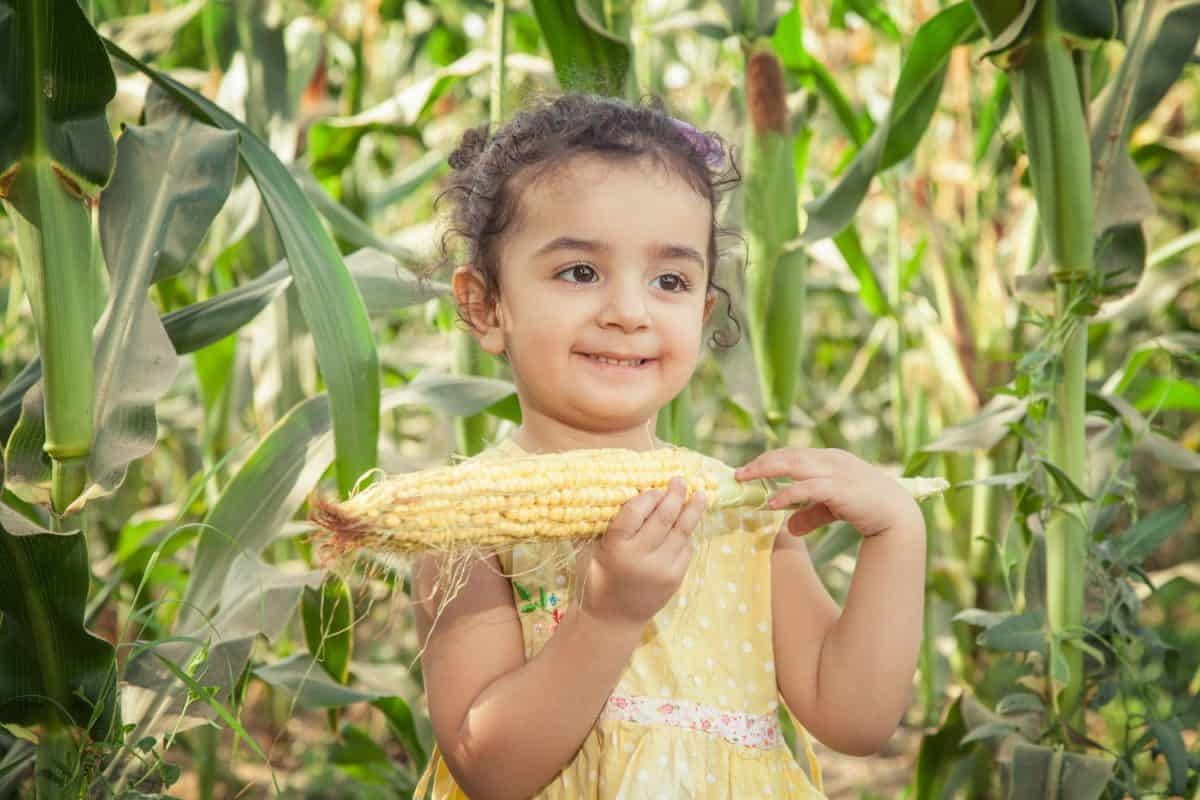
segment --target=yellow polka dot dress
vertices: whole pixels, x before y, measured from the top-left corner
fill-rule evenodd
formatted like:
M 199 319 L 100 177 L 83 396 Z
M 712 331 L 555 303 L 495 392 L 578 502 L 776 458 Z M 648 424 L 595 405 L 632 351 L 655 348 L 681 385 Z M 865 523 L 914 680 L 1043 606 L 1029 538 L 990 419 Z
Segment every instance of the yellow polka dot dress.
M 806 731 L 796 722 L 796 745 L 809 769 L 802 768 L 783 739 L 779 718 L 788 712 L 776 685 L 771 626 L 770 560 L 775 535 L 785 512 L 709 512 L 696 534 L 699 546 L 679 592 L 647 623 L 642 639 L 592 729 L 571 762 L 535 796 L 539 800 L 619 800 L 751 798 L 788 798 L 822 800 L 820 771 Z M 531 659 L 546 644 L 577 595 L 570 544 L 521 544 L 500 555 L 501 565 L 510 578 L 522 626 L 526 658 Z M 413 797 L 454 800 L 468 797 L 456 785 L 436 747 Z M 520 455 L 524 452 L 507 438 L 482 455 Z

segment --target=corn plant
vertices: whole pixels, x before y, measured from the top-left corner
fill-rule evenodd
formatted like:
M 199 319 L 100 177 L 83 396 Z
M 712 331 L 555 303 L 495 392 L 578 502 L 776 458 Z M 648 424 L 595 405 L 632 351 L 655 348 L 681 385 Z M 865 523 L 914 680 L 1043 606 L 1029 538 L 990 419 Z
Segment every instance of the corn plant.
M 1098 796 L 1113 762 L 1083 754 L 1084 657 L 1091 652 L 1083 616 L 1084 579 L 1099 557 L 1089 544 L 1112 511 L 1095 502 L 1112 485 L 1086 471 L 1084 425 L 1087 316 L 1097 313 L 1099 303 L 1127 289 L 1140 273 L 1145 250 L 1139 223 L 1154 207 L 1126 152 L 1131 121 L 1143 117 L 1178 75 L 1195 43 L 1189 4 L 1170 6 L 1120 4 L 1132 22 L 1125 59 L 1089 131 L 1093 71 L 1088 58 L 1097 41 L 1115 35 L 1118 9 L 1107 4 L 977 3 L 978 20 L 993 40 L 988 52 L 1004 66 L 1008 77 L 996 85 L 999 99 L 1011 91 L 1021 119 L 1047 266 L 1034 270 L 1054 292 L 1053 309 L 1034 318 L 1048 331 L 1034 358 L 1022 360 L 1014 386 L 986 406 L 978 419 L 944 432 L 913 454 L 910 470 L 933 454 L 992 447 L 1006 436 L 1005 425 L 1020 424 L 1031 454 L 1031 472 L 978 477 L 974 487 L 1013 486 L 1037 472 L 1040 488 L 1017 496 L 1018 514 L 1038 513 L 1045 531 L 1010 533 L 1000 560 L 1006 571 L 1016 563 L 1036 586 L 1009 583 L 1010 594 L 1027 615 L 983 617 L 985 647 L 1014 652 L 1030 643 L 1045 661 L 1043 702 L 1051 720 L 1045 732 L 1069 752 L 1033 747 L 1004 760 L 1005 780 L 1013 797 L 1025 797 L 1034 785 L 1075 797 Z M 806 237 L 817 239 L 842 231 L 863 198 L 871 178 L 912 150 L 932 113 L 949 51 L 980 36 L 972 7 L 956 3 L 923 24 L 902 67 L 892 110 L 833 187 L 810 204 Z M 1017 723 L 982 713 L 977 705 L 965 707 L 966 742 L 1013 734 Z M 1129 542 L 1166 535 L 1171 527 L 1161 523 L 1126 531 Z M 1154 70 L 1141 71 L 1153 40 L 1171 35 Z M 1156 729 L 1171 741 L 1173 787 L 1178 785 L 1178 751 L 1166 727 Z M 1001 699 L 1004 714 L 1020 714 L 1020 692 Z M 917 781 L 919 797 L 936 790 L 938 781 L 926 774 Z M 1112 415 L 1144 433 L 1125 409 Z M 1018 557 L 1020 539 L 1034 544 Z M 1171 457 L 1186 468 L 1193 459 Z M 1175 26 L 1162 24 L 1173 13 Z M 1095 499 L 1087 491 L 1101 486 Z M 1031 433 L 1044 425 L 1045 435 Z
M 89 634 L 84 616 L 89 580 L 86 516 L 68 516 L 121 488 L 128 464 L 155 446 L 155 404 L 174 378 L 176 354 L 219 340 L 259 311 L 290 274 L 266 275 L 263 284 L 162 320 L 145 295 L 151 284 L 169 279 L 187 265 L 233 182 L 238 136 L 200 123 L 181 111 L 176 103 L 199 95 L 150 93 L 143 125 L 127 128 L 116 150 L 117 170 L 103 193 L 96 248 L 89 197 L 108 180 L 115 159 L 104 110 L 112 95 L 113 75 L 105 47 L 76 3 L 68 0 L 49 6 L 0 6 L 0 37 L 8 60 L 0 74 L 0 97 L 15 116 L 5 124 L 3 180 L 5 208 L 20 234 L 22 267 L 40 331 L 41 353 L 3 393 L 5 409 L 20 409 L 19 419 L 6 412 L 5 499 L 0 517 L 4 577 L 0 621 L 0 720 L 25 730 L 37 746 L 36 790 L 43 797 L 77 796 L 130 749 L 116 706 L 116 664 L 112 645 Z M 299 189 L 249 132 L 247 161 L 259 176 L 293 259 L 289 265 L 297 280 L 335 274 L 340 259 Z M 199 609 L 218 600 L 201 583 L 206 579 L 219 588 L 228 570 L 212 564 L 190 589 Z M 379 401 L 369 387 L 372 372 L 350 368 L 343 387 L 351 398 L 367 379 L 366 406 Z M 344 340 L 325 336 L 339 370 L 356 361 Z M 340 338 L 347 332 L 348 305 L 325 319 Z M 96 268 L 108 267 L 107 303 L 102 312 L 94 303 L 106 295 Z M 345 463 L 375 452 L 372 434 Z M 64 361 L 75 364 L 76 383 L 63 384 Z M 93 352 L 90 329 L 99 316 L 99 337 Z M 338 387 L 336 368 L 329 373 L 331 393 Z M 374 414 L 357 415 L 371 431 Z M 62 425 L 63 408 L 70 409 L 70 424 Z M 319 261 L 324 241 L 329 261 Z
M 504 92 L 506 72 L 505 63 L 507 55 L 506 37 L 507 25 L 507 0 L 494 0 L 492 20 L 492 64 L 489 103 L 489 123 L 491 130 L 497 129 L 504 120 Z M 498 371 L 495 359 L 484 352 L 468 332 L 456 329 L 453 335 L 456 368 L 460 374 L 488 378 L 497 376 Z M 456 430 L 459 450 L 466 455 L 475 455 L 486 447 L 495 418 L 489 415 L 480 414 L 467 417 L 461 417 L 456 420 Z
M 19 260 L 32 307 L 45 376 L 40 390 L 30 401 L 52 473 L 49 497 L 54 513 L 53 530 L 70 534 L 59 540 L 15 511 L 6 510 L 2 523 L 3 571 L 0 635 L 4 655 L 0 661 L 0 719 L 16 724 L 46 726 L 38 747 L 38 792 L 46 796 L 78 795 L 86 769 L 73 745 L 72 726 L 83 725 L 100 741 L 111 736 L 120 719 L 114 713 L 114 653 L 110 646 L 87 633 L 79 622 L 87 591 L 86 547 L 62 515 L 85 488 L 93 435 L 92 329 L 97 313 L 93 298 L 99 294 L 92 230 L 92 210 L 97 189 L 109 181 L 115 156 L 104 108 L 115 93 L 115 80 L 102 48 L 77 4 L 68 2 L 52 5 L 0 4 L 0 42 L 6 55 L 0 79 L 0 198 L 17 231 Z M 24 669 L 24 648 L 40 643 L 41 672 Z M 46 592 L 50 575 L 63 575 L 66 585 L 56 596 Z M 19 538 L 3 531 L 11 528 L 29 535 Z

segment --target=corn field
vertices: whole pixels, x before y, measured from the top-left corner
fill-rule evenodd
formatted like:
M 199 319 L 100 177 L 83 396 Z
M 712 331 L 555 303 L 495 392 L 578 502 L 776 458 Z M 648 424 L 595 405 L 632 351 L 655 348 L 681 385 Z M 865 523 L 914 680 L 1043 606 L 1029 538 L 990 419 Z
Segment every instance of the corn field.
M 744 180 L 718 213 L 741 237 L 716 267 L 743 333 L 735 348 L 707 351 L 689 387 L 659 415 L 658 436 L 735 465 L 783 444 L 843 448 L 905 476 L 943 476 L 952 488 L 924 508 L 929 539 L 924 639 L 909 711 L 886 751 L 864 760 L 818 749 L 830 799 L 1200 798 L 1200 0 L 294 0 L 0 0 L 0 798 L 410 797 L 433 744 L 404 570 L 327 571 L 312 551 L 311 498 L 348 497 L 366 472 L 408 473 L 477 452 L 521 421 L 510 373 L 460 329 L 446 279 L 418 279 L 438 257 L 438 195 L 457 136 L 484 121 L 500 124 L 528 99 L 567 90 L 664 99 L 671 111 L 732 143 Z M 823 584 L 841 602 L 853 573 L 859 534 L 838 522 L 806 538 Z

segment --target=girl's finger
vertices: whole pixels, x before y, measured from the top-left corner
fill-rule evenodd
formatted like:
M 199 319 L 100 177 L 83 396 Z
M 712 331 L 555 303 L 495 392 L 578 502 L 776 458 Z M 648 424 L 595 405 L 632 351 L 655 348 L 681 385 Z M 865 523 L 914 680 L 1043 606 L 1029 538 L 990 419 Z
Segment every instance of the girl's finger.
M 796 512 L 787 519 L 787 527 L 790 534 L 798 536 L 803 535 L 832 522 L 837 519 L 824 504 L 818 504 Z
M 610 523 L 608 531 L 617 533 L 622 538 L 632 538 L 645 524 L 648 518 L 654 513 L 665 494 L 663 490 L 650 490 L 639 494 L 622 505 L 617 514 Z
M 702 491 L 697 491 L 681 510 L 662 546 L 677 550 L 690 540 L 705 511 L 705 499 Z
M 798 480 L 829 475 L 833 472 L 827 454 L 821 450 L 797 447 L 773 450 L 758 456 L 735 471 L 735 479 L 740 480 L 749 480 L 757 478 L 788 477 Z
M 836 484 L 834 480 L 828 477 L 814 477 L 793 483 L 781 489 L 768 499 L 766 506 L 772 509 L 781 509 L 791 507 L 803 507 L 825 502 L 832 499 L 832 493 L 835 489 Z
M 637 537 L 639 545 L 644 551 L 649 552 L 658 549 L 669 534 L 674 523 L 684 505 L 686 497 L 686 484 L 681 477 L 672 477 L 666 492 L 652 513 L 648 516 Z
M 681 575 L 685 574 L 697 547 L 697 543 L 693 537 L 689 536 L 684 540 L 683 544 L 672 557 L 670 563 L 670 569 L 673 575 Z

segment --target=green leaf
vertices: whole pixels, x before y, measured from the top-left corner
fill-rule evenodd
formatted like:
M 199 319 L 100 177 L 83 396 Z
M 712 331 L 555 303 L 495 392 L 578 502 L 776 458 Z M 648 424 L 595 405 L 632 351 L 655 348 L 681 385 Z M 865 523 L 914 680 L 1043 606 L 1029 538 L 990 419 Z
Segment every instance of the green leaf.
M 1 0 L 0 5 L 0 91 L 0 178 L 27 156 L 46 154 L 52 163 L 76 181 L 94 187 L 105 185 L 112 171 L 116 152 L 104 109 L 117 93 L 115 76 L 101 42 L 77 0 L 45 0 L 35 3 L 12 0 Z M 0 179 L 1 195 L 5 181 Z
M 244 125 L 199 94 L 129 56 L 110 42 L 109 49 L 116 57 L 142 72 L 211 123 L 240 133 L 242 158 L 258 185 L 285 250 L 307 327 L 312 331 L 318 364 L 329 393 L 337 453 L 336 463 L 339 489 L 345 496 L 360 476 L 376 465 L 380 404 L 378 360 L 364 304 L 336 247 L 288 171 L 271 150 Z
M 1028 692 L 1016 692 L 1002 697 L 996 707 L 996 712 L 1003 715 L 1045 711 L 1045 704 L 1039 696 Z
M 60 717 L 60 712 L 69 713 L 73 725 L 89 729 L 94 740 L 104 740 L 118 732 L 121 724 L 116 702 L 117 670 L 114 646 L 86 630 L 83 620 L 89 585 L 88 550 L 82 534 L 58 534 L 44 533 L 18 536 L 0 526 L 0 722 L 30 725 Z
M 845 27 L 845 13 L 850 12 L 855 13 L 885 37 L 894 41 L 898 41 L 902 38 L 901 33 L 895 22 L 885 8 L 876 0 L 835 0 L 831 14 L 831 25 L 841 29 Z
M 851 141 L 855 152 L 866 143 L 871 127 L 870 120 L 859 116 L 827 67 L 806 50 L 803 43 L 803 23 L 798 5 L 794 7 L 779 18 L 771 38 L 771 46 L 789 71 L 794 75 L 801 86 L 812 86 L 823 100 L 829 104 L 838 122 Z
M 1015 423 L 1024 418 L 1032 398 L 1017 399 L 1010 395 L 997 394 L 973 417 L 943 430 L 934 441 L 922 447 L 922 452 L 968 452 L 991 449 L 1009 434 L 1009 425 Z
M 358 689 L 335 681 L 322 667 L 319 661 L 310 653 L 300 653 L 273 664 L 254 668 L 253 675 L 271 686 L 286 690 L 295 695 L 295 704 L 298 709 L 337 708 L 360 702 L 371 702 L 380 698 L 377 693 Z
M 974 149 L 974 164 L 979 165 L 987 153 L 990 145 L 1011 104 L 1012 98 L 1010 83 L 1006 73 L 1001 72 L 997 75 L 992 92 L 979 114 L 979 120 L 976 130 Z
M 1118 28 L 1119 16 L 1115 0 L 1058 0 L 1057 21 L 1060 28 L 1074 39 L 1081 40 L 1106 40 L 1115 37 Z
M 1016 726 L 1008 723 L 1000 722 L 996 723 L 987 723 L 973 729 L 958 742 L 960 747 L 973 742 L 1007 737 L 1018 730 Z
M 400 171 L 383 182 L 382 188 L 369 193 L 366 201 L 367 209 L 367 218 L 371 219 L 391 206 L 408 198 L 435 176 L 447 169 L 447 156 L 444 152 L 432 151 L 400 169 Z
M 1086 502 L 1091 498 L 1081 490 L 1062 469 L 1053 463 L 1041 457 L 1033 459 L 1042 466 L 1051 477 L 1061 493 L 1063 502 L 1068 503 Z
M 624 96 L 632 62 L 632 49 L 628 42 L 611 32 L 603 21 L 604 16 L 599 0 L 532 0 L 531 4 L 544 39 L 550 51 L 560 86 L 565 91 L 583 91 L 612 96 Z
M 204 520 L 178 625 L 181 629 L 212 609 L 231 564 L 241 552 L 259 553 L 298 510 L 332 460 L 329 401 L 324 394 L 305 400 L 280 419 L 236 473 Z M 454 414 L 477 413 L 493 401 L 503 386 L 512 393 L 512 385 L 501 381 L 486 381 L 482 390 L 473 385 L 478 379 L 460 377 L 444 380 L 433 378 L 383 392 L 381 411 L 389 411 L 404 404 L 427 404 Z M 459 388 L 453 393 L 447 389 L 451 382 Z
M 313 174 L 319 179 L 339 175 L 351 162 L 363 136 L 375 130 L 393 131 L 420 139 L 420 127 L 432 117 L 436 102 L 462 80 L 483 72 L 492 65 L 491 53 L 477 50 L 469 53 L 431 75 L 401 89 L 383 103 L 350 116 L 342 117 L 328 117 L 314 123 L 309 130 L 307 153 Z
M 1038 4 L 1038 0 L 1008 0 L 998 3 L 993 0 L 974 0 L 974 4 L 992 41 L 983 54 L 984 57 L 996 56 L 1007 52 L 1015 47 L 1022 38 L 1028 27 L 1030 19 Z
M 361 248 L 371 248 L 388 253 L 402 262 L 417 263 L 419 259 L 417 255 L 385 239 L 374 232 L 367 223 L 360 219 L 350 210 L 330 196 L 311 172 L 295 165 L 291 171 L 307 198 L 329 223 L 334 233 L 346 242 Z
M 1012 783 L 1009 794 L 1010 800 L 1023 800 L 1027 798 L 1060 797 L 1072 800 L 1097 800 L 1103 792 L 1112 768 L 1112 760 L 1078 754 L 1022 742 L 1016 745 L 1012 753 Z
M 961 712 L 962 697 L 961 693 L 950 703 L 936 732 L 922 736 L 915 772 L 913 800 L 938 800 L 945 795 L 944 790 L 954 763 L 963 758 L 959 743 L 967 731 Z
M 25 393 L 24 399 L 19 399 L 20 415 L 8 439 L 4 454 L 4 482 L 7 490 L 26 502 L 39 505 L 49 505 L 52 474 L 51 461 L 44 448 L 46 437 L 43 390 L 43 384 L 39 381 Z
M 1183 739 L 1179 720 L 1157 720 L 1150 723 L 1149 728 L 1158 744 L 1158 748 L 1162 753 L 1167 763 L 1170 779 L 1169 788 L 1171 795 L 1183 795 L 1187 788 L 1189 768 L 1187 747 Z
M 975 608 L 969 608 L 958 612 L 952 617 L 951 622 L 964 622 L 968 624 L 987 628 L 991 628 L 1013 615 L 1009 613 L 991 611 Z
M 1131 109 L 1131 118 L 1135 124 L 1145 120 L 1179 78 L 1193 56 L 1200 34 L 1200 3 L 1191 0 L 1179 2 L 1154 4 L 1156 12 L 1165 12 L 1155 32 L 1154 38 L 1142 55 L 1144 59 L 1134 91 Z
M 220 613 L 206 619 L 189 632 L 133 646 L 124 673 L 123 699 L 131 705 L 132 741 L 146 735 L 174 734 L 177 725 L 190 727 L 220 713 L 214 704 L 233 705 L 255 642 L 262 638 L 275 642 L 293 618 L 303 588 L 320 586 L 322 575 L 318 570 L 301 573 L 282 571 L 253 556 L 238 555 L 225 573 L 220 593 Z M 198 684 L 214 703 L 197 704 L 188 700 Z M 181 683 L 176 670 L 184 669 L 193 680 Z
M 174 7 L 155 10 L 149 13 L 126 16 L 106 21 L 99 26 L 106 37 L 114 40 L 124 49 L 143 59 L 162 53 L 170 49 L 177 33 L 205 8 L 208 0 L 190 0 L 185 4 Z
M 1172 378 L 1155 378 L 1133 403 L 1139 411 L 1152 413 L 1162 411 L 1183 411 L 1200 412 L 1200 385 L 1186 379 Z
M 155 653 L 161 662 L 174 676 L 188 687 L 193 698 L 213 709 L 225 724 L 236 733 L 235 744 L 237 740 L 244 739 L 248 742 L 252 750 L 265 762 L 269 760 L 255 739 L 248 732 L 227 705 L 217 699 L 214 692 L 202 685 L 198 681 L 167 658 Z
M 1028 471 L 1019 471 L 1017 472 L 993 474 L 984 478 L 970 480 L 955 484 L 954 489 L 960 489 L 975 486 L 998 486 L 1008 489 L 1012 489 L 1025 483 L 1031 478 L 1032 473 Z
M 232 188 L 236 171 L 237 135 L 202 124 L 182 112 L 169 97 L 153 89 L 148 93 L 145 126 L 127 126 L 118 144 L 117 170 L 101 197 L 99 220 L 101 240 L 111 278 L 109 300 L 99 326 L 95 358 L 94 439 L 87 471 L 94 482 L 71 506 L 75 511 L 90 499 L 113 492 L 123 481 L 128 463 L 149 453 L 158 440 L 155 404 L 173 385 L 178 364 L 174 349 L 147 294 L 152 283 L 180 272 L 190 261 Z
M 349 679 L 354 637 L 353 599 L 344 580 L 336 574 L 329 574 L 319 589 L 306 588 L 302 596 L 301 607 L 305 639 L 309 652 L 314 655 L 327 674 L 340 684 L 346 684 Z
M 414 402 L 421 402 L 452 416 L 469 416 L 489 408 L 515 394 L 514 384 L 504 380 L 463 375 L 423 372 L 406 386 Z
M 1130 567 L 1140 565 L 1188 519 L 1189 513 L 1186 505 L 1177 505 L 1161 509 L 1141 519 L 1116 539 L 1114 559 Z
M 776 4 L 773 0 L 722 0 L 731 28 L 735 32 L 751 40 L 770 31 L 774 20 L 774 8 Z
M 960 2 L 946 8 L 918 28 L 903 64 L 893 97 L 893 104 L 885 121 L 875 131 L 835 186 L 806 207 L 809 222 L 804 234 L 805 241 L 817 241 L 839 233 L 851 220 L 875 175 L 904 159 L 913 151 L 923 135 L 939 99 L 950 55 L 954 48 L 978 37 L 980 30 L 974 11 L 968 3 Z
M 1147 452 L 1166 465 L 1185 471 L 1200 471 L 1200 453 L 1187 449 L 1178 443 L 1150 429 L 1149 423 L 1133 405 L 1118 395 L 1103 393 L 1102 398 L 1118 410 L 1123 420 L 1135 437 L 1137 450 Z
M 1155 212 L 1155 204 L 1148 187 L 1129 154 L 1129 137 L 1134 124 L 1146 116 L 1176 80 L 1193 52 L 1200 33 L 1200 5 L 1189 4 L 1173 11 L 1165 4 L 1146 3 L 1143 7 L 1118 72 L 1098 102 L 1091 133 L 1096 232 L 1102 233 L 1114 227 L 1136 225 Z
M 423 773 L 428 760 L 428 756 L 417 734 L 415 719 L 409 704 L 401 697 L 394 696 L 381 698 L 372 702 L 373 706 L 383 712 L 393 733 L 404 747 L 418 774 Z
M 371 248 L 363 248 L 346 257 L 345 262 L 358 289 L 363 297 L 368 313 L 374 315 L 393 315 L 400 309 L 423 303 L 429 300 L 449 293 L 449 287 L 445 284 L 419 277 L 403 267 L 390 255 Z
M 886 296 L 864 251 L 856 227 L 849 225 L 834 237 L 834 242 L 859 284 L 859 296 L 866 308 L 876 317 L 886 316 L 892 312 Z
M 1032 609 L 1021 614 L 1011 616 L 987 629 L 979 637 L 980 643 L 989 648 L 1000 651 L 1011 652 L 1033 651 L 1045 654 L 1047 646 L 1043 628 L 1043 612 L 1039 609 Z
M 376 743 L 371 735 L 364 730 L 348 723 L 340 730 L 341 742 L 331 751 L 331 760 L 335 763 L 341 765 L 389 764 L 390 760 L 384 750 Z

